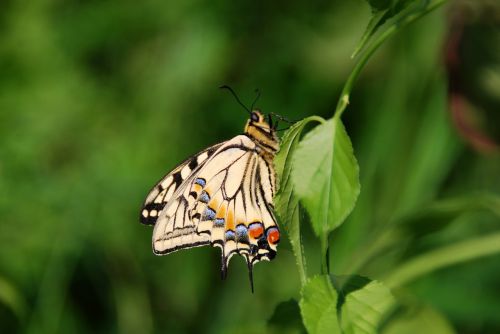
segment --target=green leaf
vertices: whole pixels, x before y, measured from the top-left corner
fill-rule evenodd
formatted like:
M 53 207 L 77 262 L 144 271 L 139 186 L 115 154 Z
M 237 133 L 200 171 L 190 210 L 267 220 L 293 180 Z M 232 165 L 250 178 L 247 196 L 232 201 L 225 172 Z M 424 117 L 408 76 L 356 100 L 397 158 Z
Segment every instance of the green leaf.
M 381 333 L 386 334 L 411 334 L 415 333 L 438 334 L 451 334 L 456 333 L 445 317 L 433 309 L 427 306 L 417 306 L 415 307 L 407 307 L 403 310 L 399 311 L 395 317 L 389 320 L 387 324 L 382 328 Z
M 315 276 L 308 281 L 302 290 L 302 297 L 299 303 L 304 324 L 309 333 L 313 334 L 318 333 L 328 333 L 330 334 L 341 333 L 338 321 L 336 308 L 338 295 L 331 283 L 329 276 L 325 275 L 320 276 Z
M 345 297 L 349 294 L 360 289 L 361 289 L 373 281 L 366 277 L 358 275 L 330 275 L 333 283 L 335 287 L 339 294 L 339 308 L 345 303 Z
M 343 125 L 339 119 L 335 117 L 318 126 L 308 133 L 300 143 L 293 158 L 293 166 L 291 177 L 296 193 L 309 213 L 314 232 L 318 237 L 323 238 L 342 223 L 353 208 L 360 190 L 359 177 L 359 168 L 353 153 L 352 145 Z
M 368 263 L 374 264 L 374 261 L 378 261 L 382 259 L 380 255 L 387 252 L 388 250 L 393 251 L 402 245 L 408 250 L 412 247 L 412 244 L 429 235 L 441 232 L 447 227 L 454 223 L 459 221 L 457 218 L 465 214 L 481 211 L 485 211 L 500 217 L 500 196 L 485 192 L 479 192 L 469 195 L 452 198 L 446 198 L 435 201 L 425 206 L 421 206 L 412 212 L 396 218 L 388 224 L 386 229 L 369 242 L 367 243 L 354 254 L 354 258 L 344 270 L 347 272 L 356 272 Z
M 418 208 L 414 212 L 401 217 L 396 221 L 397 227 L 405 234 L 414 238 L 419 238 L 442 230 L 457 220 L 458 217 L 466 213 L 481 211 L 485 211 L 490 212 L 500 218 L 500 196 L 489 193 L 479 192 L 478 193 L 452 198 L 441 199 L 423 207 Z
M 372 10 L 372 12 L 375 12 L 389 9 L 393 5 L 395 1 L 391 0 L 367 0 Z
M 388 10 L 384 10 L 373 12 L 372 16 L 363 34 L 354 51 L 351 56 L 351 58 L 355 58 L 364 48 L 370 39 L 377 30 L 385 21 L 385 16 Z
M 302 285 L 304 285 L 306 280 L 306 262 L 303 253 L 300 231 L 299 218 L 299 210 L 298 199 L 295 195 L 293 189 L 293 184 L 290 179 L 291 170 L 293 169 L 292 158 L 300 139 L 300 135 L 306 124 L 312 121 L 325 122 L 322 118 L 313 116 L 304 119 L 296 123 L 289 129 L 285 133 L 281 141 L 280 150 L 276 156 L 274 162 L 279 181 L 279 189 L 275 197 L 275 209 L 279 219 L 289 238 L 296 260 Z
M 341 308 L 341 326 L 344 334 L 369 333 L 376 333 L 380 324 L 387 314 L 395 305 L 395 300 L 388 288 L 381 283 L 376 281 L 372 281 L 359 289 L 350 293 L 345 297 L 345 301 Z
M 362 36 L 351 57 L 352 58 L 356 57 L 365 47 L 369 43 L 370 39 L 386 21 L 401 14 L 400 19 L 408 14 L 408 12 L 403 12 L 409 5 L 416 2 L 416 0 L 367 0 L 369 3 L 372 10 L 372 16 Z M 420 0 L 422 10 L 428 2 L 428 0 Z
M 288 301 L 284 301 L 280 303 L 276 306 L 274 311 L 271 317 L 267 322 L 268 326 L 267 325 L 268 332 L 273 333 L 305 333 L 306 330 L 301 320 L 300 309 L 297 301 L 293 299 L 289 299 Z
M 460 242 L 437 249 L 411 259 L 391 273 L 385 281 L 388 286 L 393 287 L 398 287 L 406 284 L 417 278 L 436 270 L 459 263 L 485 256 L 496 254 L 500 253 L 500 231 L 489 235 Z

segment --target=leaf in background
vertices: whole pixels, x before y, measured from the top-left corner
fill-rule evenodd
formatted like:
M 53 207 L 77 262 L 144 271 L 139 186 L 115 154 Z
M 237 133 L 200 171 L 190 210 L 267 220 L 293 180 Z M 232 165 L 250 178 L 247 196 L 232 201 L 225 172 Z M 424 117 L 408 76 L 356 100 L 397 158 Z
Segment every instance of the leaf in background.
M 310 215 L 313 229 L 316 235 L 322 238 L 341 224 L 353 208 L 360 190 L 359 177 L 359 168 L 353 153 L 352 145 L 341 121 L 337 118 L 333 118 L 318 126 L 308 133 L 299 144 L 292 161 L 293 165 L 291 176 L 295 191 Z
M 272 333 L 302 333 L 307 332 L 301 320 L 300 309 L 297 301 L 293 299 L 279 303 L 276 307 L 271 317 L 268 321 L 268 331 Z
M 276 170 L 279 180 L 279 189 L 275 197 L 275 209 L 282 225 L 285 229 L 290 241 L 296 260 L 302 285 L 305 284 L 306 276 L 306 263 L 303 254 L 300 233 L 298 200 L 293 191 L 293 184 L 290 179 L 292 167 L 292 158 L 300 139 L 300 135 L 305 125 L 312 121 L 324 122 L 321 118 L 312 116 L 295 123 L 284 135 L 281 141 L 280 149 L 274 161 Z
M 446 182 L 446 177 L 460 153 L 461 149 L 447 112 L 448 96 L 447 88 L 448 84 L 444 75 L 434 67 L 426 69 L 418 66 L 430 76 L 427 86 L 418 93 L 420 83 L 414 83 L 412 93 L 425 99 L 417 104 L 423 109 L 419 114 L 419 119 L 414 121 L 419 125 L 415 129 L 411 145 L 411 149 L 405 156 L 405 173 L 400 181 L 402 186 L 398 192 L 397 207 L 394 211 L 395 216 L 412 211 L 417 211 L 422 207 L 438 196 L 440 187 Z
M 399 0 L 394 1 L 388 0 L 367 0 L 371 8 L 372 12 L 372 16 L 366 28 L 351 57 L 351 58 L 355 58 L 364 48 L 368 43 L 370 39 L 383 24 L 389 19 L 395 16 L 401 12 L 411 3 L 417 0 Z
M 392 223 L 388 225 L 384 232 L 377 237 L 374 241 L 365 245 L 354 253 L 354 258 L 344 270 L 347 272 L 358 272 L 363 266 L 368 265 L 378 267 L 396 267 L 396 263 L 386 264 L 380 264 L 386 261 L 391 261 L 382 256 L 384 253 L 393 252 L 397 249 L 403 247 L 405 252 L 396 260 L 405 262 L 409 259 L 406 254 L 414 249 L 418 248 L 418 244 L 427 236 L 438 233 L 448 233 L 444 229 L 460 221 L 458 218 L 465 214 L 486 211 L 500 218 L 500 196 L 489 193 L 474 193 L 476 194 L 451 198 L 446 198 L 435 201 L 425 206 L 421 206 L 412 212 L 398 218 Z
M 451 334 L 456 333 L 445 317 L 430 307 L 426 306 L 417 306 L 415 307 L 407 307 L 402 310 L 398 310 L 397 314 L 388 321 L 387 325 L 383 326 L 381 333 L 386 334 L 411 334 L 415 333 L 438 334 Z
M 4 304 L 4 305 L 9 307 L 16 315 L 19 319 L 23 320 L 26 315 L 27 311 L 27 306 L 25 301 L 23 297 L 19 291 L 8 281 L 4 278 L 0 276 L 0 303 Z
M 385 16 L 388 10 L 386 9 L 379 11 L 374 11 L 363 34 L 354 51 L 351 56 L 351 58 L 355 58 L 364 48 L 368 42 L 370 38 L 385 21 Z
M 341 326 L 344 334 L 367 333 L 376 333 L 381 322 L 392 308 L 395 304 L 395 300 L 388 288 L 381 283 L 376 281 L 372 281 L 359 289 L 350 293 L 345 296 L 345 301 L 341 308 Z
M 385 280 L 388 286 L 393 287 L 397 287 L 405 285 L 414 280 L 433 271 L 449 266 L 486 256 L 492 255 L 500 253 L 500 232 L 492 233 L 485 236 L 477 237 L 464 241 L 441 247 L 418 256 L 397 267 Z
M 331 334 L 340 333 L 340 329 L 337 316 L 337 302 L 338 296 L 336 291 L 332 285 L 329 276 L 325 275 L 312 277 L 303 288 L 302 291 L 302 297 L 299 303 L 304 324 L 310 334 L 320 333 L 327 333 Z
M 426 206 L 420 208 L 409 214 L 400 218 L 397 222 L 397 228 L 401 229 L 403 233 L 414 238 L 419 238 L 442 230 L 452 223 L 456 221 L 458 217 L 466 213 L 481 211 L 485 211 L 490 212 L 500 218 L 500 196 L 489 193 L 474 193 L 476 194 L 452 198 L 446 198 L 435 201 Z

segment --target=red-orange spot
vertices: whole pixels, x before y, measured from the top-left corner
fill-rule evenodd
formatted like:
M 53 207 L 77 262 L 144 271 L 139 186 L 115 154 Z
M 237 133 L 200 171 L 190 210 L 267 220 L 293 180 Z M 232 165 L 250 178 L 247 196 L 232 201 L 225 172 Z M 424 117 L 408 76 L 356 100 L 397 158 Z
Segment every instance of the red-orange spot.
M 267 233 L 267 240 L 269 244 L 275 244 L 279 242 L 280 238 L 280 234 L 277 228 L 270 228 Z
M 249 225 L 248 232 L 249 236 L 254 239 L 257 239 L 261 237 L 264 231 L 263 227 L 261 223 L 253 223 Z

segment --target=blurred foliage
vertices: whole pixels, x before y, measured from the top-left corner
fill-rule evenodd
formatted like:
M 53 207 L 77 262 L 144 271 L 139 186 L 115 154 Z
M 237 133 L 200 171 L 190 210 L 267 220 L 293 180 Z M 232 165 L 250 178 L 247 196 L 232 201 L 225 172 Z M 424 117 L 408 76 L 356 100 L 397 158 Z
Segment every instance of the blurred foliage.
M 295 120 L 315 114 L 328 118 L 332 116 L 341 88 L 354 63 L 350 56 L 360 42 L 373 12 L 365 1 L 301 2 L 203 2 L 195 0 L 178 2 L 144 1 L 4 1 L 0 4 L 0 314 L 0 332 L 54 333 L 59 332 L 99 332 L 240 333 L 301 331 L 297 308 L 287 301 L 299 299 L 300 283 L 291 246 L 284 238 L 275 261 L 254 268 L 255 294 L 251 295 L 243 260 L 232 260 L 227 281 L 219 281 L 219 249 L 201 248 L 156 258 L 151 251 L 151 230 L 138 224 L 139 207 L 152 184 L 181 160 L 209 145 L 241 133 L 247 115 L 228 94 L 216 89 L 220 84 L 232 85 L 246 102 L 252 100 L 256 86 L 263 92 L 257 106 Z M 355 86 L 343 119 L 360 166 L 361 192 L 353 212 L 330 240 L 332 272 L 339 275 L 357 273 L 382 281 L 402 265 L 454 245 L 499 232 L 498 199 L 500 193 L 499 122 L 500 98 L 500 7 L 497 1 L 455 1 L 401 31 L 374 55 Z M 386 323 L 388 333 L 412 332 L 403 320 L 419 317 L 437 333 L 500 333 L 499 255 L 492 255 L 429 272 L 393 290 L 400 300 L 412 301 L 394 312 L 395 321 Z M 319 246 L 308 224 L 301 224 L 310 274 L 320 272 Z M 443 202 L 457 205 L 452 214 Z

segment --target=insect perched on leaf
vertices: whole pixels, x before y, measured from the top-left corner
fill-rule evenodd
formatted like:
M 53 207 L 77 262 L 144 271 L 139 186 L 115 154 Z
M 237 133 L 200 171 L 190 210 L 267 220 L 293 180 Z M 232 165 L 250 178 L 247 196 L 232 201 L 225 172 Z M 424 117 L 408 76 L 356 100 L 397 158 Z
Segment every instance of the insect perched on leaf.
M 189 158 L 160 180 L 147 196 L 140 215 L 141 224 L 154 225 L 152 245 L 154 254 L 165 255 L 181 249 L 209 245 L 220 247 L 222 251 L 221 277 L 226 278 L 229 260 L 235 253 L 243 256 L 248 265 L 250 281 L 253 290 L 252 268 L 258 261 L 271 260 L 275 257 L 280 237 L 280 233 L 273 212 L 273 197 L 276 191 L 276 177 L 273 162 L 275 155 L 279 149 L 279 142 L 276 133 L 277 122 L 273 125 L 270 113 L 267 118 L 258 110 L 250 110 L 245 107 L 250 115 L 243 133 L 227 141 L 212 146 Z M 243 105 L 229 87 L 223 86 L 231 91 L 239 103 Z

